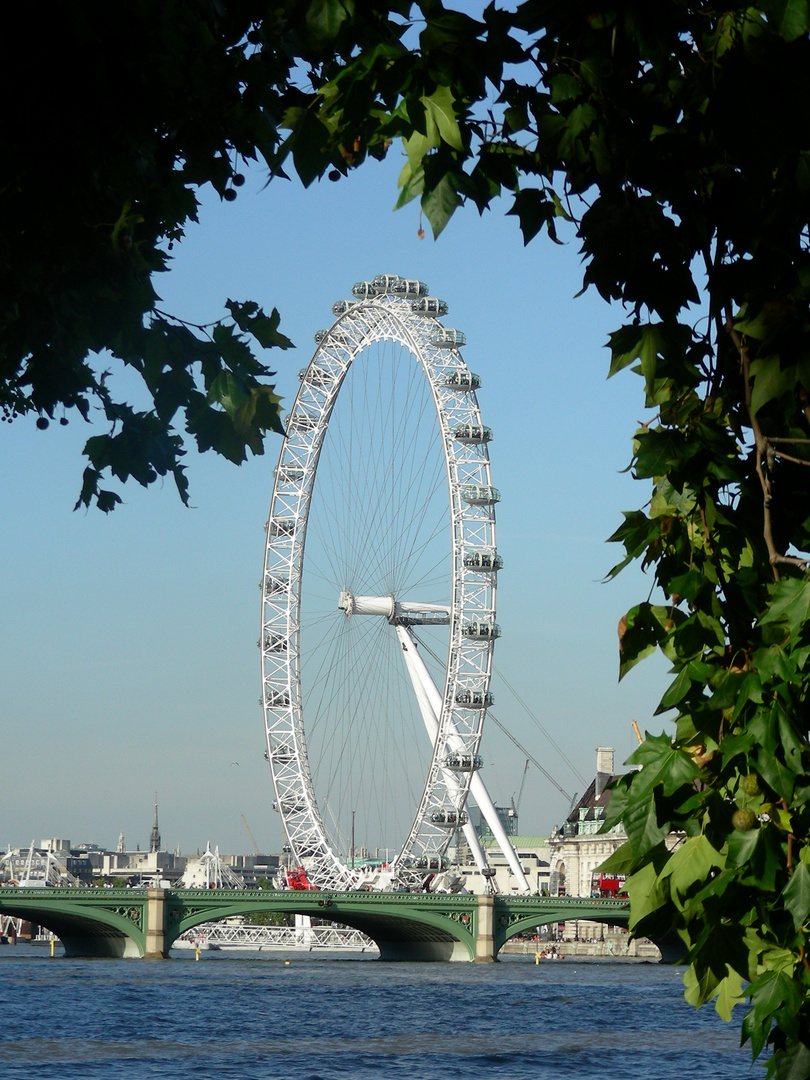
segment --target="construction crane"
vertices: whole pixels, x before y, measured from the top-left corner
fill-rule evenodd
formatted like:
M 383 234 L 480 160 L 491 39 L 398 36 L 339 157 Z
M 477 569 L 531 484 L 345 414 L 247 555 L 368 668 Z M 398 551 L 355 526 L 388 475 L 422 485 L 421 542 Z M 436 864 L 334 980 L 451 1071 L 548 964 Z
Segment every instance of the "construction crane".
M 246 819 L 244 814 L 241 814 L 241 820 L 244 826 L 256 855 L 260 855 L 261 853 L 257 845 Z
M 524 787 L 530 763 L 530 759 L 526 758 L 525 766 L 521 781 L 520 787 L 518 792 L 517 799 L 513 804 L 516 813 L 518 813 L 522 797 Z

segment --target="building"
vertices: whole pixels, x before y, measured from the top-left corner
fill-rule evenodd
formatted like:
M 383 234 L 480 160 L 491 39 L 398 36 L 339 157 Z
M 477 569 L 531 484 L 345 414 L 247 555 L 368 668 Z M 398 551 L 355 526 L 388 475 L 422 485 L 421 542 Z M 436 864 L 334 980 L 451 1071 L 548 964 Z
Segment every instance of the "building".
M 594 871 L 628 838 L 622 826 L 618 824 L 606 833 L 600 833 L 612 792 L 607 786 L 614 775 L 614 748 L 599 746 L 596 751 L 596 774 L 588 788 L 570 812 L 562 827 L 555 827 L 549 839 L 549 858 L 551 867 L 549 891 L 553 896 L 591 897 Z

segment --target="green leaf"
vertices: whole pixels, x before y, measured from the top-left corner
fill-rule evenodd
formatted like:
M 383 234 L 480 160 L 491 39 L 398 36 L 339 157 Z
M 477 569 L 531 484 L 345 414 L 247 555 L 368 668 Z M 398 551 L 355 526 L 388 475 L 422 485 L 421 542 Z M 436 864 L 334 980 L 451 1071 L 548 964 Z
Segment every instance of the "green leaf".
M 803 629 L 810 615 L 810 581 L 793 578 L 784 578 L 774 586 L 771 600 L 767 612 L 760 620 L 760 626 L 775 622 L 786 621 L 791 639 L 795 640 Z
M 681 670 L 662 698 L 660 703 L 656 710 L 656 714 L 667 711 L 675 707 L 688 693 L 692 683 L 687 666 Z
M 797 373 L 795 367 L 784 368 L 780 365 L 778 357 L 769 357 L 752 361 L 750 367 L 753 383 L 751 394 L 751 412 L 756 415 L 762 407 L 771 401 L 777 400 L 786 394 L 792 394 L 796 386 L 797 380 Z
M 699 777 L 699 770 L 690 756 L 679 748 L 673 746 L 670 738 L 663 734 L 659 737 L 648 735 L 644 741 L 628 759 L 628 764 L 636 764 L 641 766 L 641 770 L 632 779 L 631 796 L 649 793 L 655 786 L 660 786 L 665 795 L 671 795 L 685 785 L 690 785 Z
M 437 239 L 460 204 L 460 200 L 451 180 L 450 174 L 445 174 L 434 188 L 424 193 L 421 200 L 421 207 L 430 223 L 434 238 Z
M 694 885 L 703 885 L 714 870 L 723 869 L 724 859 L 712 846 L 705 835 L 687 838 L 679 848 L 674 851 L 659 878 L 671 877 L 671 890 L 682 900 Z
M 548 198 L 542 189 L 534 188 L 523 188 L 515 194 L 513 205 L 507 213 L 518 218 L 525 246 L 534 238 L 544 225 L 548 227 L 553 239 L 557 242 L 556 233 L 552 234 L 553 227 L 551 223 L 556 215 L 556 211 L 553 201 Z
M 792 915 L 795 929 L 798 930 L 806 922 L 810 912 L 810 868 L 805 862 L 800 861 L 794 870 L 787 885 L 782 893 L 782 899 L 785 907 Z
M 777 795 L 789 802 L 791 800 L 796 779 L 796 773 L 783 764 L 776 756 L 761 748 L 756 757 L 757 768 L 762 777 Z
M 634 801 L 629 804 L 622 817 L 622 823 L 626 831 L 631 849 L 636 856 L 644 855 L 661 843 L 666 835 L 667 830 L 659 825 L 654 799 Z
M 209 401 L 220 403 L 232 420 L 248 399 L 248 393 L 243 381 L 229 372 L 223 372 L 213 381 L 208 395 Z
M 780 35 L 788 42 L 794 41 L 807 33 L 810 26 L 810 13 L 808 9 L 808 0 L 763 0 L 762 7 L 776 26 Z
M 774 1080 L 806 1080 L 810 1073 L 810 1046 L 806 1043 L 797 1039 L 789 1039 L 784 1048 L 774 1051 Z
M 424 170 L 421 166 L 417 169 L 413 168 L 410 161 L 406 161 L 399 175 L 398 186 L 402 189 L 394 209 L 400 209 L 415 198 L 423 194 L 425 177 Z
M 306 6 L 306 21 L 307 27 L 314 40 L 321 46 L 325 45 L 336 37 L 342 25 L 354 15 L 355 0 L 309 0 Z
M 721 980 L 720 976 L 713 971 L 711 967 L 703 967 L 698 971 L 694 966 L 690 966 L 685 973 L 683 979 L 685 990 L 685 1000 L 696 1008 L 698 1008 L 709 1001 L 715 992 Z
M 418 131 L 414 131 L 411 135 L 402 140 L 410 166 L 411 174 L 415 173 L 422 167 L 424 158 L 430 149 L 436 146 L 438 142 L 431 142 L 428 136 Z M 399 187 L 404 185 L 400 182 Z
M 666 893 L 657 882 L 657 875 L 653 863 L 649 863 L 626 879 L 625 886 L 629 896 L 631 913 L 629 925 L 631 929 L 651 914 L 655 912 L 666 903 Z
M 438 146 L 440 138 L 458 151 L 463 150 L 463 143 L 455 111 L 455 100 L 449 86 L 439 86 L 432 95 L 419 99 L 425 107 L 427 127 L 427 136 L 430 147 Z
M 737 972 L 729 967 L 727 976 L 719 984 L 715 1010 L 722 1019 L 728 1023 L 731 1019 L 732 1011 L 735 1005 L 740 1004 L 745 1000 L 742 984 L 742 978 Z

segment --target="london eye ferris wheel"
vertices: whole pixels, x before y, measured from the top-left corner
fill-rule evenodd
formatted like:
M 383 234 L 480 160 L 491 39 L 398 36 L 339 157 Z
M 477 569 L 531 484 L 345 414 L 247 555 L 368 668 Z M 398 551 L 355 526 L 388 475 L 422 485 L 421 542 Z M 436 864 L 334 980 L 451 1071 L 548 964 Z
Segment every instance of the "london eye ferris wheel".
M 316 350 L 300 379 L 275 473 L 266 537 L 261 623 L 262 697 L 268 759 L 287 844 L 313 886 L 350 889 L 361 880 L 364 857 L 386 861 L 400 886 L 413 887 L 447 865 L 450 840 L 461 829 L 473 858 L 483 870 L 487 862 L 465 808 L 470 791 L 498 837 L 501 826 L 480 776 L 480 743 L 485 714 L 494 699 L 490 689 L 494 643 L 500 632 L 495 620 L 497 574 L 503 563 L 496 547 L 495 505 L 500 497 L 491 480 L 488 445 L 493 433 L 482 421 L 477 399 L 480 377 L 467 369 L 461 353 L 465 335 L 440 323 L 449 308 L 420 282 L 387 273 L 354 285 L 351 298 L 333 304 L 334 322 L 315 336 Z M 508 858 L 528 891 L 522 871 L 504 835 Z

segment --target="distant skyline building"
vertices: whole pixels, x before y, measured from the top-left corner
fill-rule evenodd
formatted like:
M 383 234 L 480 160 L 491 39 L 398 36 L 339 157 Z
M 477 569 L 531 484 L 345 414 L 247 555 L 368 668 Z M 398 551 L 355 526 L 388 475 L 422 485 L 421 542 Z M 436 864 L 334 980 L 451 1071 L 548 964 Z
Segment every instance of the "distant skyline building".
M 149 849 L 150 853 L 155 853 L 161 851 L 161 836 L 158 823 L 158 798 L 155 792 L 154 819 L 150 837 L 150 844 Z

